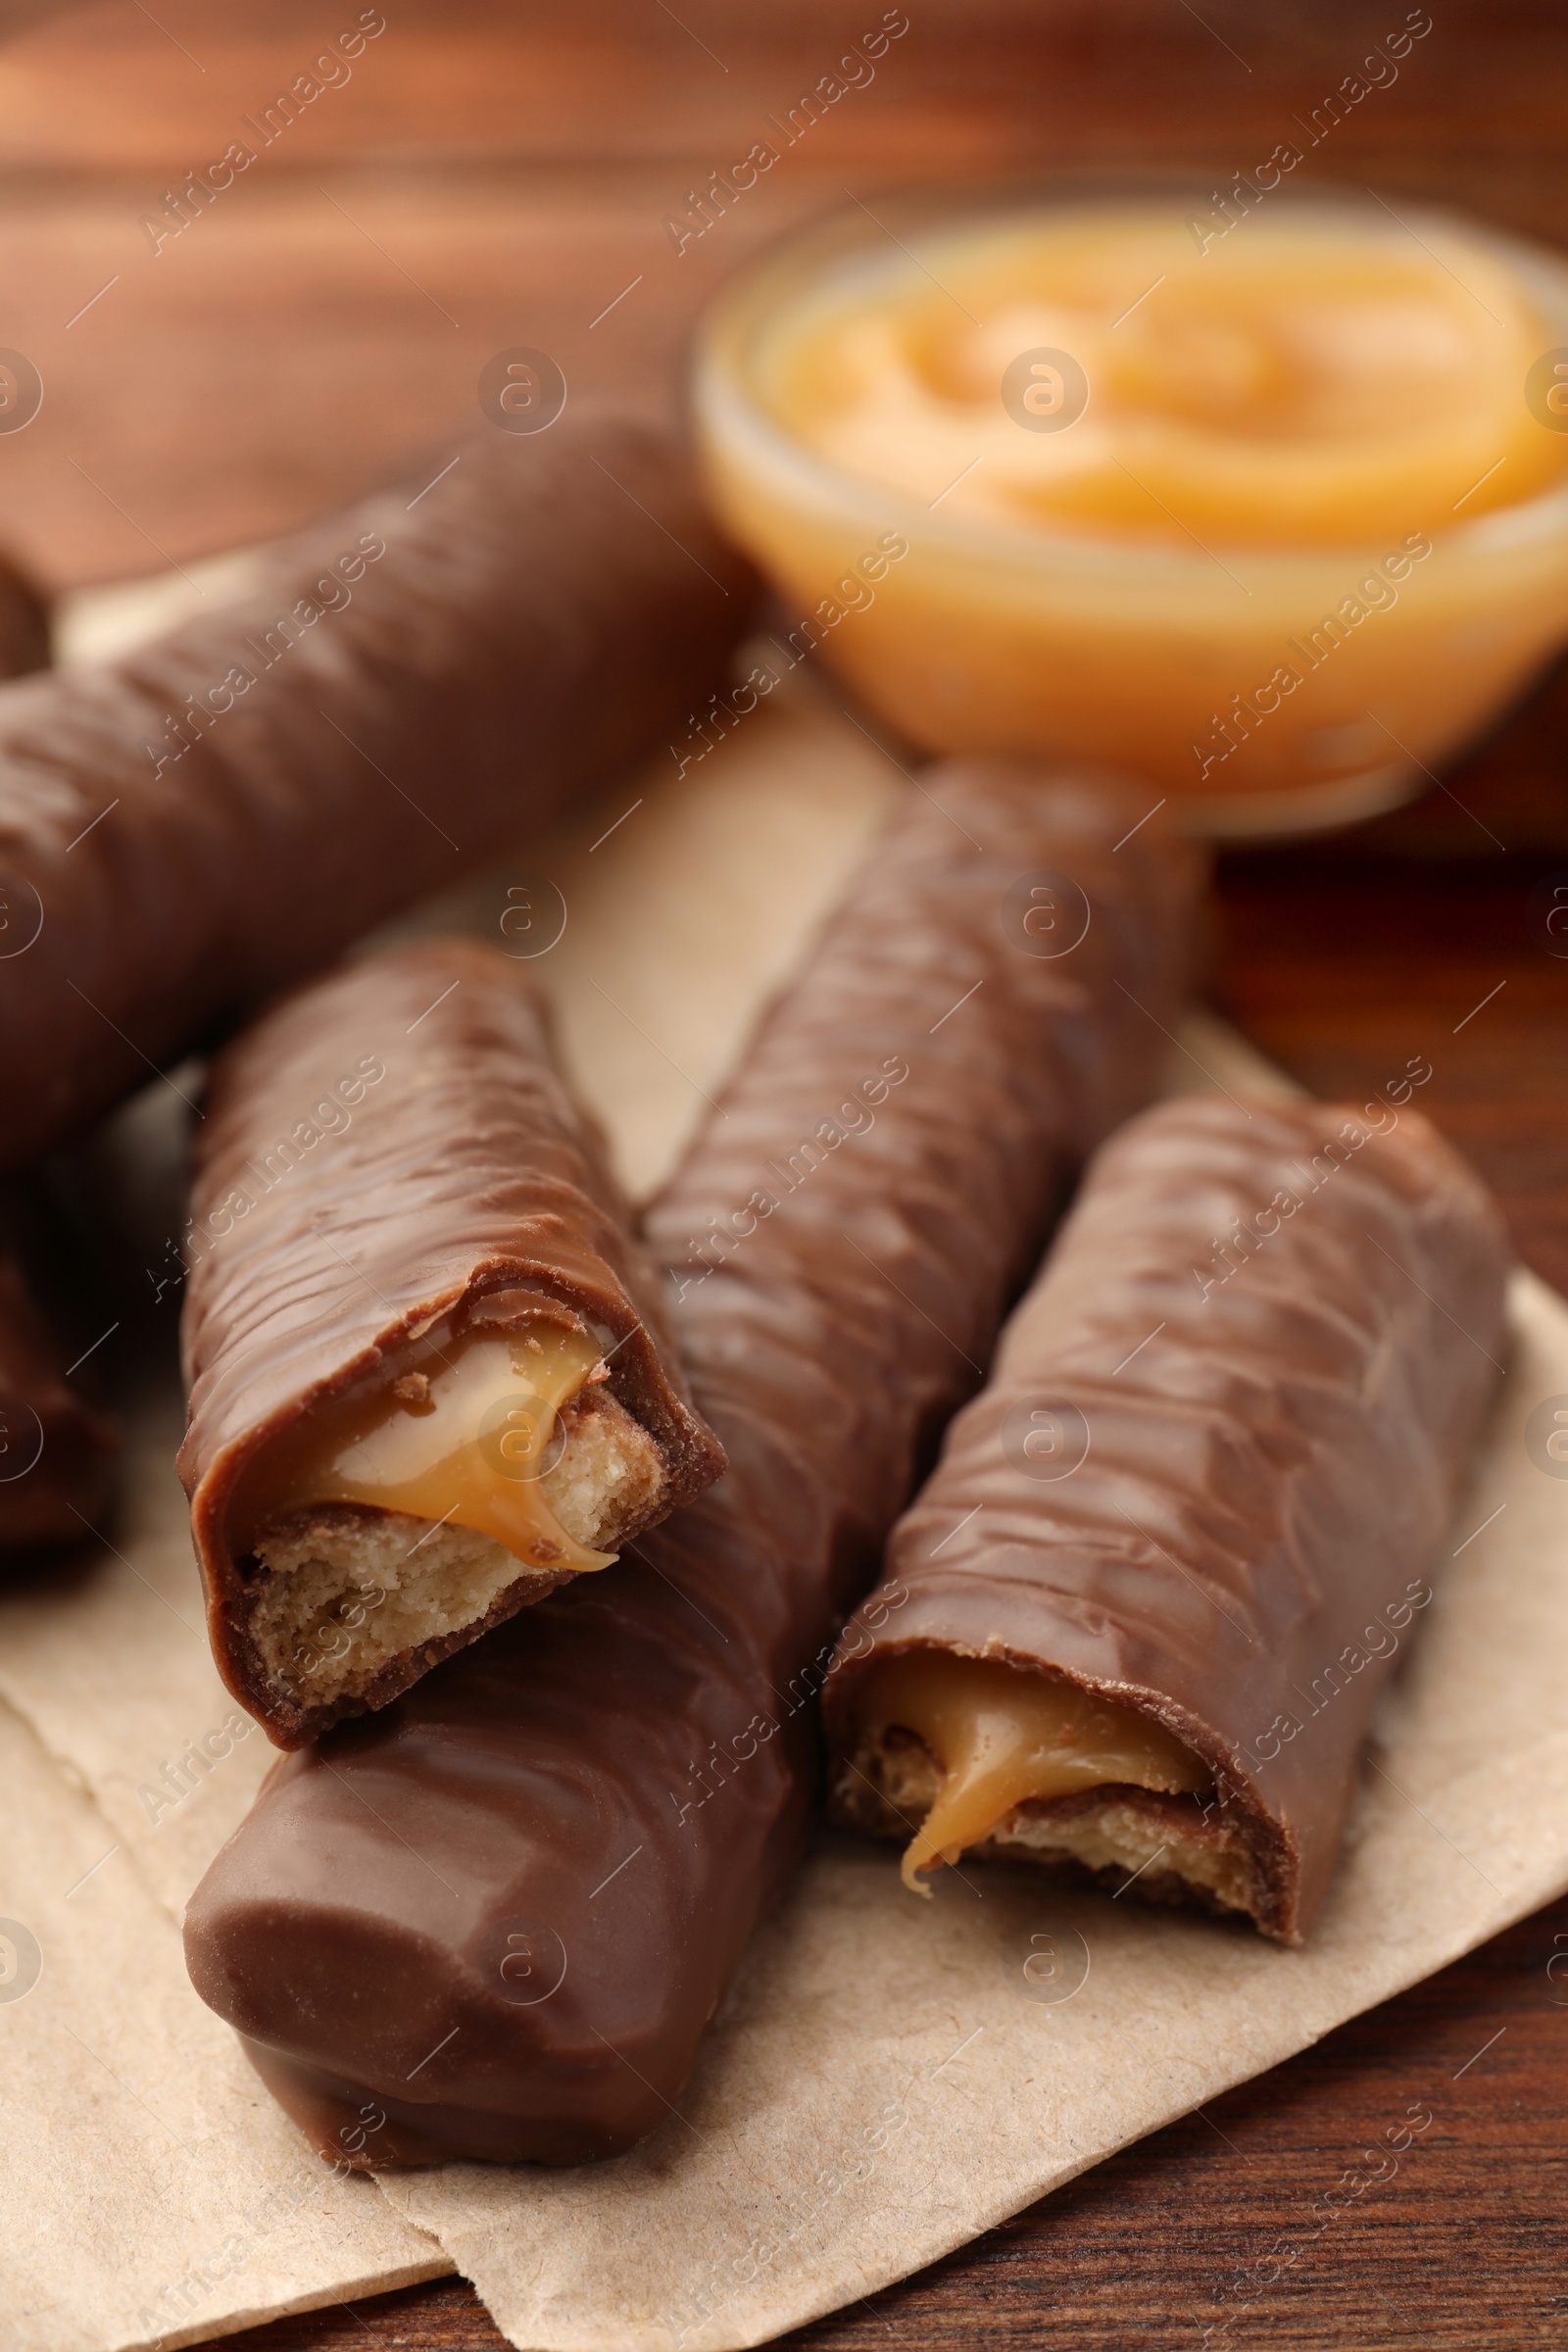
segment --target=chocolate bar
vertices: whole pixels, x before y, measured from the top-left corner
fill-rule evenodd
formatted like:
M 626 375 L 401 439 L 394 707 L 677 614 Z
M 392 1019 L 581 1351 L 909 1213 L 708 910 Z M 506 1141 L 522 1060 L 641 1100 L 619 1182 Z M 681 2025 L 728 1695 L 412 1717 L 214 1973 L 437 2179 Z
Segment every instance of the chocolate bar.
M 555 1070 L 545 1004 L 520 964 L 477 942 L 440 939 L 372 958 L 299 989 L 240 1036 L 215 1062 L 198 1135 L 182 1335 L 191 1403 L 181 1459 L 217 1661 L 228 1687 L 281 1746 L 299 1746 L 342 1717 L 386 1704 L 436 1662 L 573 1576 L 602 1572 L 635 1535 L 701 1492 L 724 1466 L 719 1445 L 690 1406 L 654 1273 L 626 1233 L 629 1219 L 595 1134 Z
M 39 1203 L 12 1188 L 0 1201 L 0 1556 L 51 1550 L 85 1541 L 107 1497 L 118 1434 L 76 1379 L 78 1349 L 61 1337 L 72 1323 L 68 1303 L 51 1294 L 59 1287 L 48 1280 L 50 1250 Z M 93 1343 L 84 1339 L 81 1347 L 91 1355 Z
M 1476 1440 L 1502 1368 L 1508 1247 L 1498 1211 L 1477 1178 L 1409 1103 L 1408 1076 L 1361 1107 L 1192 1100 L 1153 1109 L 1105 1146 L 1038 1281 L 1007 1325 L 990 1383 L 953 1423 L 939 1467 L 893 1535 L 885 1584 L 845 1630 L 827 1698 L 835 1814 L 845 1823 L 906 1840 L 906 1883 L 929 1893 L 920 1873 L 967 1852 L 1072 1866 L 1115 1888 L 1247 1917 L 1278 1942 L 1299 1944 L 1329 1885 L 1376 1697 L 1415 1634 Z
M 994 762 L 936 768 L 906 804 L 777 1004 L 691 1156 L 650 1214 L 696 1396 L 727 1447 L 727 1476 L 603 1574 L 584 1578 L 436 1670 L 398 1702 L 281 1763 L 189 1905 L 185 1952 L 196 1990 L 243 2034 L 259 2072 L 315 2142 L 370 2169 L 462 2157 L 576 2161 L 629 2147 L 669 2115 L 751 1931 L 798 1855 L 815 1773 L 814 1704 L 841 1615 L 875 1573 L 883 1540 L 954 1405 L 980 1380 L 994 1335 L 1087 1151 L 1155 1088 L 1181 990 L 1195 868 L 1181 846 L 1134 804 Z
M 80 1126 L 135 1084 L 332 956 L 375 922 L 547 815 L 573 792 L 653 750 L 710 691 L 748 614 L 753 579 L 706 523 L 681 454 L 655 430 L 605 414 L 568 412 L 546 431 L 525 436 L 490 429 L 424 474 L 273 548 L 242 598 L 107 664 L 13 685 L 0 695 L 0 907 L 9 940 L 0 956 L 0 1165 L 21 1165 Z
M 0 1558 L 82 1542 L 105 1501 L 118 1436 L 100 1408 L 67 1382 L 74 1350 L 62 1344 L 54 1302 L 38 1296 L 37 1205 L 13 1190 L 0 1203 Z M 47 666 L 51 656 L 48 609 L 37 589 L 12 559 L 0 552 L 0 679 L 15 678 Z M 16 945 L 29 909 L 15 905 L 0 884 L 0 962 Z

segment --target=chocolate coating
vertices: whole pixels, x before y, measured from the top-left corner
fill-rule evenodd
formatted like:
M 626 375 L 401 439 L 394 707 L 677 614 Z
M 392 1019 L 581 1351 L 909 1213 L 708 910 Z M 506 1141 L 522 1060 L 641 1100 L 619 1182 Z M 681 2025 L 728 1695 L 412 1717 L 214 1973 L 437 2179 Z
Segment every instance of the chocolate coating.
M 118 1438 L 110 1422 L 69 1375 L 74 1359 L 90 1342 L 66 1342 L 72 1324 L 69 1303 L 54 1296 L 47 1262 L 58 1237 L 46 1234 L 35 1202 L 11 1190 L 0 1201 L 0 1556 L 49 1550 L 83 1542 L 106 1499 Z
M 110 1468 L 119 1442 L 104 1416 L 67 1382 L 68 1354 L 48 1306 L 36 1294 L 35 1268 L 20 1228 L 31 1223 L 17 1199 L 0 1204 L 0 1556 L 79 1543 L 107 1497 Z M 14 560 L 0 553 L 0 679 L 15 678 L 47 666 L 50 659 L 50 621 L 45 600 Z M 0 959 L 11 944 L 19 915 L 0 887 Z M 9 20 L 0 15 L 0 30 L 9 29 Z
M 13 686 L 0 693 L 0 906 L 19 946 L 0 959 L 0 1165 L 22 1164 L 107 1107 L 125 1090 L 335 954 L 392 909 L 436 887 L 580 788 L 653 749 L 709 691 L 748 614 L 752 575 L 706 524 L 680 453 L 643 425 L 590 412 L 529 436 L 485 430 L 454 461 L 276 546 L 249 593 L 111 663 Z
M 1181 846 L 1150 824 L 1112 853 L 1143 808 L 997 763 L 951 764 L 907 800 L 762 1027 L 712 1121 L 650 1216 L 651 1239 L 673 1273 L 678 1328 L 697 1399 L 724 1440 L 730 1470 L 700 1501 L 636 1545 L 636 1559 L 565 1590 L 433 1673 L 383 1715 L 342 1728 L 279 1767 L 191 1900 L 185 1949 L 196 1989 L 247 2037 L 266 2081 L 316 2141 L 341 2152 L 368 2098 L 384 2119 L 353 2158 L 372 2168 L 455 2157 L 585 2159 L 628 2147 L 668 2116 L 750 1933 L 797 1856 L 814 1774 L 812 1712 L 839 1616 L 873 1573 L 883 1538 L 949 1412 L 978 1381 L 995 1332 L 1087 1151 L 1155 1087 L 1183 980 L 1194 867 Z
M 826 1705 L 839 1818 L 907 1838 L 843 1761 L 855 1751 L 859 1686 L 873 1660 L 924 1646 L 1044 1670 L 1154 1717 L 1211 1765 L 1220 1801 L 1217 1822 L 1252 1850 L 1255 1924 L 1278 1941 L 1299 1943 L 1331 1877 L 1371 1714 L 1433 1571 L 1502 1360 L 1507 1240 L 1491 1196 L 1424 1119 L 1409 1109 L 1193 1100 L 1156 1107 L 1113 1139 L 1096 1160 L 1041 1276 L 1007 1325 L 990 1383 L 951 1427 L 939 1467 L 891 1539 L 886 1583 L 846 1629 Z M 1043 1478 L 1022 1452 L 1019 1434 L 1042 1408 L 1088 1449 L 1065 1475 Z M 1129 1801 L 1200 1834 L 1200 1801 L 1123 1791 Z
M 517 962 L 471 941 L 442 938 L 378 956 L 300 988 L 242 1034 L 214 1063 L 197 1143 L 182 1340 L 190 1394 L 189 1426 L 179 1459 L 206 1591 L 213 1650 L 227 1686 L 281 1746 L 299 1746 L 343 1715 L 386 1703 L 433 1664 L 544 1589 L 540 1578 L 502 1596 L 482 1623 L 399 1653 L 362 1695 L 307 1707 L 270 1676 L 246 1627 L 256 1593 L 240 1498 L 244 1477 L 294 1437 L 313 1407 L 383 1370 L 390 1380 L 398 1348 L 440 1323 L 456 1338 L 537 1299 L 599 1332 L 609 1356 L 609 1391 L 655 1440 L 665 1469 L 664 1510 L 692 1499 L 724 1466 L 717 1441 L 691 1408 L 657 1280 L 628 1232 L 629 1212 L 606 1165 L 601 1140 L 555 1069 L 546 1004 Z

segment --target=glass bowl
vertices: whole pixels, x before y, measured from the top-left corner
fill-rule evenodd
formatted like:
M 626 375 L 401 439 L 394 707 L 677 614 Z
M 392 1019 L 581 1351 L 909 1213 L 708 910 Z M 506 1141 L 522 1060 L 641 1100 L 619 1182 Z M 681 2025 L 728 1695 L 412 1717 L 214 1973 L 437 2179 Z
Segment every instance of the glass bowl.
M 871 712 L 923 752 L 1017 754 L 1142 778 L 1199 832 L 1243 838 L 1309 831 L 1369 816 L 1409 797 L 1497 715 L 1568 637 L 1568 477 L 1520 505 L 1421 518 L 1409 539 L 1325 546 L 1202 544 L 968 516 L 843 469 L 798 439 L 773 397 L 792 325 L 811 306 L 889 282 L 959 229 L 1064 206 L 1148 205 L 1151 196 L 1211 207 L 1189 183 L 1119 181 L 1114 187 L 1052 184 L 893 197 L 832 217 L 767 254 L 730 284 L 706 318 L 695 363 L 695 413 L 710 491 L 728 529 L 761 565 L 801 623 L 789 633 L 798 652 L 812 644 Z M 1458 228 L 1515 274 L 1552 335 L 1568 347 L 1568 266 L 1547 250 L 1411 207 L 1398 220 L 1417 238 Z M 1280 188 L 1270 204 L 1370 220 L 1365 198 Z

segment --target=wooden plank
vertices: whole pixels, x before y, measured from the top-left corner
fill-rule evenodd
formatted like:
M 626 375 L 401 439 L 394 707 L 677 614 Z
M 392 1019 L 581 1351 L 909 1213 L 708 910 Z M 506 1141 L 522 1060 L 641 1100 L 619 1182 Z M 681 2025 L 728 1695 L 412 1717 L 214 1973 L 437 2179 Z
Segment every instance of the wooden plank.
M 0 192 L 7 214 L 5 338 L 42 370 L 46 403 L 27 431 L 0 438 L 0 528 L 57 587 L 111 578 L 283 528 L 472 423 L 483 360 L 515 341 L 552 350 L 582 396 L 606 388 L 666 410 L 676 401 L 690 322 L 725 275 L 800 219 L 895 181 L 1086 168 L 1169 167 L 1224 179 L 1289 138 L 1359 56 L 1383 18 L 1345 0 L 1279 35 L 1229 25 L 1166 4 L 1031 11 L 937 0 L 876 65 L 874 81 L 831 106 L 713 229 L 678 253 L 666 225 L 696 187 L 775 127 L 844 50 L 843 22 L 820 0 L 786 26 L 731 6 L 669 15 L 649 4 L 532 11 L 524 27 L 501 7 L 400 7 L 340 87 L 322 90 L 180 234 L 152 243 L 165 190 L 222 151 L 360 11 L 352 5 L 170 0 L 155 13 L 110 0 L 58 16 L 0 51 Z M 1568 163 L 1556 133 L 1568 64 L 1568 28 L 1546 13 L 1510 12 L 1534 27 L 1528 58 L 1464 15 L 1448 20 L 1306 158 L 1301 172 L 1478 205 L 1502 222 L 1547 234 L 1568 224 Z M 596 327 L 602 306 L 641 280 Z

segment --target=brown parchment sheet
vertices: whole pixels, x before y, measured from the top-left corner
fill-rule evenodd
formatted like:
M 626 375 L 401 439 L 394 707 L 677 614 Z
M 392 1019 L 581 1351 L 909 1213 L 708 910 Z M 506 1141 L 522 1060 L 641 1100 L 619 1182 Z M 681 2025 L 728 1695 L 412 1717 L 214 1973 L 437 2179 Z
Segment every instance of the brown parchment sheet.
M 0 1786 L 5 1793 L 0 1867 L 0 2208 L 3 2339 L 12 2352 L 98 2352 L 101 2347 L 189 2340 L 289 2308 L 304 2308 L 449 2271 L 450 2258 L 358 2177 L 334 2178 L 270 2106 L 227 2032 L 191 1997 L 174 1923 L 126 1863 L 95 1804 L 71 1788 L 12 1708 L 0 1705 Z
M 930 1905 L 902 1890 L 893 1851 L 823 1833 L 780 1912 L 757 1938 L 676 2118 L 633 2155 L 581 2171 L 471 2167 L 337 2183 L 278 2115 L 185 1983 L 172 1918 L 248 1804 L 270 1755 L 222 1691 L 209 1662 L 172 1454 L 180 1413 L 172 1369 L 152 1367 L 135 1408 L 125 1501 L 108 1546 L 66 1577 L 0 1595 L 0 1748 L 19 1755 L 0 1838 L 0 1905 L 36 1938 L 42 1973 L 20 1999 L 0 1981 L 0 2066 L 34 2137 L 0 2145 L 0 2266 L 28 2315 L 20 2345 L 113 2348 L 198 2340 L 277 2313 L 456 2267 L 470 2277 L 512 2341 L 535 2351 L 752 2345 L 921 2267 L 1092 2164 L 1432 1971 L 1568 1886 L 1568 1488 L 1525 1426 L 1543 1399 L 1568 1393 L 1568 1306 L 1525 1275 L 1515 1281 L 1511 1369 L 1449 1546 L 1455 1553 L 1383 1711 L 1339 1881 L 1307 1951 L 1282 1954 L 1237 1929 L 1057 1889 L 1044 1874 L 989 1865 L 941 1874 Z M 657 1185 L 708 1105 L 759 1007 L 842 884 L 905 779 L 825 690 L 788 680 L 702 762 L 662 762 L 404 928 L 461 921 L 523 953 L 556 999 L 568 1058 L 634 1192 Z M 1186 1022 L 1171 1083 L 1241 1091 L 1288 1084 L 1218 1021 Z M 167 1157 L 179 1104 L 153 1095 L 125 1124 L 131 1152 Z M 84 608 L 66 647 L 123 641 L 138 609 Z M 137 1207 L 157 1270 L 159 1186 Z

